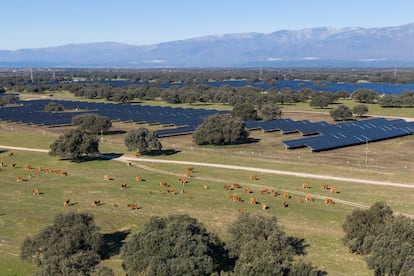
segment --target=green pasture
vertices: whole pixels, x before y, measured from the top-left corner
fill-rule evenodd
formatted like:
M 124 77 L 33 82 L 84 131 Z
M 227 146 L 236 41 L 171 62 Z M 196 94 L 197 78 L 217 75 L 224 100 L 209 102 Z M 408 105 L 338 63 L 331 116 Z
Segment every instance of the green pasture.
M 26 275 L 35 269 L 30 263 L 20 261 L 18 255 L 21 242 L 27 235 L 32 235 L 51 222 L 56 214 L 69 211 L 86 211 L 92 213 L 103 232 L 108 234 L 128 229 L 133 233 L 140 230 L 144 222 L 151 216 L 161 216 L 178 213 L 193 216 L 206 225 L 208 230 L 217 233 L 224 241 L 232 234 L 227 232 L 228 227 L 237 217 L 240 209 L 250 212 L 257 212 L 276 216 L 288 234 L 306 240 L 308 254 L 302 258 L 332 275 L 372 275 L 361 257 L 351 254 L 341 243 L 342 231 L 341 226 L 346 216 L 355 208 L 352 204 L 368 206 L 377 201 L 386 201 L 394 211 L 414 215 L 413 189 L 368 185 L 364 184 L 316 179 L 198 166 L 194 166 L 194 173 L 185 186 L 179 184 L 178 178 L 182 176 L 187 166 L 183 165 L 133 161 L 133 167 L 113 160 L 97 160 L 80 163 L 60 160 L 47 154 L 13 150 L 14 156 L 9 156 L 10 150 L 0 149 L 0 160 L 8 165 L 16 163 L 16 168 L 8 166 L 0 170 L 2 192 L 0 196 L 0 271 L 5 275 Z M 251 154 L 252 148 L 257 152 L 258 144 L 226 147 L 199 147 L 192 145 L 189 137 L 177 137 L 172 139 L 163 139 L 164 149 L 177 147 L 179 153 L 150 157 L 156 159 L 163 159 L 226 164 L 359 178 L 410 183 L 410 167 L 406 173 L 392 167 L 382 171 L 374 167 L 339 166 L 332 162 L 339 155 L 355 159 L 347 150 L 331 153 L 313 154 L 307 151 L 300 151 L 301 159 L 294 158 L 297 154 L 277 147 L 271 155 L 291 154 L 292 158 L 285 160 Z M 29 131 L 15 129 L 11 131 L 0 130 L 0 144 L 12 146 L 47 148 L 57 135 L 46 131 Z M 122 139 L 108 136 L 100 146 L 101 153 L 117 153 L 133 156 L 123 145 L 115 142 Z M 61 176 L 54 173 L 40 172 L 37 176 L 33 170 L 24 170 L 24 164 L 62 170 L 67 172 L 69 176 Z M 123 275 L 119 256 L 115 255 L 103 262 L 119 275 Z M 325 182 L 338 189 L 339 193 L 334 195 L 319 189 L 320 184 Z M 251 196 L 256 197 L 258 202 L 264 202 L 270 207 L 265 211 L 261 209 L 260 204 L 253 206 L 247 202 Z M 234 192 L 243 197 L 244 203 L 232 203 L 228 196 Z M 227 191 L 222 186 L 238 182 L 243 188 Z M 269 193 L 261 195 L 259 191 L 265 188 L 276 190 L 281 194 L 276 197 Z M 307 192 L 314 196 L 315 202 L 298 202 Z M 332 206 L 324 205 L 323 197 L 331 197 L 338 202 Z M 131 211 L 125 206 L 129 203 L 137 203 L 140 209 Z M 305 182 L 314 186 L 308 191 L 304 191 L 300 185 Z M 63 207 L 63 201 L 70 198 L 72 204 L 68 207 Z M 93 207 L 92 202 L 98 198 L 103 205 Z M 282 192 L 289 192 L 292 199 L 283 199 Z M 41 193 L 38 197 L 30 191 L 37 187 Z M 256 174 L 259 180 L 249 181 L 250 174 Z M 141 175 L 145 181 L 138 182 L 134 179 L 136 175 Z M 166 188 L 159 185 L 160 181 L 165 181 L 171 186 Z M 247 186 L 254 192 L 246 195 L 243 191 Z M 166 193 L 166 189 L 175 189 L 176 195 Z M 25 181 L 16 183 L 16 176 L 22 176 Z M 380 145 L 373 145 L 370 151 L 380 150 Z M 254 133 L 262 139 L 265 144 L 266 137 L 259 133 Z M 287 201 L 288 208 L 280 207 L 283 200 Z M 103 181 L 106 173 L 113 180 Z M 129 187 L 121 190 L 122 183 L 127 183 Z M 407 138 L 401 143 L 413 141 Z M 322 158 L 328 162 L 319 162 Z

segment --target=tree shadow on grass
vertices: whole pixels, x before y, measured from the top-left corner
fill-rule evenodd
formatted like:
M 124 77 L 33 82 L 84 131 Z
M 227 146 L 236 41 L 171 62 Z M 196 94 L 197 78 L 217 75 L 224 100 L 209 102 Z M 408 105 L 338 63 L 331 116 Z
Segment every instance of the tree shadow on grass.
M 179 151 L 172 149 L 168 149 L 164 150 L 158 150 L 160 151 L 156 150 L 150 151 L 145 153 L 144 155 L 151 156 L 157 156 L 164 155 L 166 156 L 176 154 L 180 152 L 181 151 Z
M 296 256 L 297 255 L 307 255 L 306 248 L 309 247 L 309 244 L 306 244 L 304 239 L 302 239 L 294 237 L 288 237 L 288 243 L 294 248 Z
M 103 234 L 103 243 L 99 252 L 100 255 L 102 260 L 108 259 L 115 255 L 119 255 L 122 247 L 126 238 L 127 238 L 131 231 L 128 229 L 126 230 L 116 231 L 112 233 Z

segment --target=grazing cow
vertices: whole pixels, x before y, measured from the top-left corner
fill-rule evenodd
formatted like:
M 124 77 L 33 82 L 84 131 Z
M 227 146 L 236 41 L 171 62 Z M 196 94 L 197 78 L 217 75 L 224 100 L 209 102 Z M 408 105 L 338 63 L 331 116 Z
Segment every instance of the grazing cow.
M 182 175 L 185 177 L 192 177 L 192 172 L 191 171 L 187 171 Z
M 305 194 L 305 198 L 306 202 L 310 201 L 308 202 L 313 202 L 314 200 L 312 196 L 308 194 L 306 196 Z
M 284 198 L 288 199 L 292 198 L 291 197 L 288 192 L 284 192 L 283 195 Z
M 334 203 L 333 199 L 329 198 L 325 198 L 324 200 L 325 204 L 329 205 L 333 205 Z
M 278 191 L 272 191 L 273 197 L 277 197 L 279 195 Z
M 224 185 L 224 189 L 228 190 L 232 190 L 234 189 L 230 186 L 232 185 Z
M 131 167 L 132 166 L 133 166 L 132 162 L 127 162 L 127 166 Z
M 104 181 L 110 181 L 111 179 L 109 175 L 104 175 Z
M 330 189 L 330 193 L 336 193 L 334 194 L 338 193 L 337 189 L 335 187 L 331 187 Z
M 166 181 L 161 181 L 160 184 L 161 187 L 168 187 L 168 185 Z
M 16 168 L 17 167 L 17 163 L 12 163 L 12 168 Z
M 174 189 L 169 189 L 167 190 L 168 194 L 170 194 L 175 195 L 176 193 Z
M 180 184 L 182 184 L 184 187 L 187 182 L 186 178 L 179 178 L 178 180 Z
M 14 152 L 10 152 L 9 155 L 10 157 L 14 156 Z
M 133 210 L 138 209 L 138 205 L 135 203 L 130 203 L 126 206 L 130 209 Z
M 24 163 L 24 168 L 25 170 L 29 170 L 32 169 L 30 165 L 26 163 L 25 165 Z
M 138 181 L 142 181 L 143 180 L 142 176 L 135 176 L 135 180 Z
M 234 202 L 242 202 L 242 198 L 238 195 L 236 194 L 232 194 L 231 196 L 230 194 L 230 199 Z
M 302 186 L 303 189 L 310 189 L 311 187 L 312 186 L 308 183 L 303 183 Z
M 204 190 L 208 190 L 209 189 L 208 185 L 204 184 L 204 186 L 203 184 Z
M 136 158 L 141 157 L 141 155 L 138 151 L 136 154 L 135 152 L 135 157 L 138 157 Z
M 241 185 L 237 183 L 232 183 L 231 186 L 232 189 L 241 188 Z
M 250 175 L 250 180 L 253 181 L 257 180 L 257 176 L 255 175 Z
M 180 189 L 180 194 L 184 194 L 185 192 L 185 190 L 183 188 L 181 191 Z
M 250 194 L 251 192 L 252 191 L 248 188 L 244 188 L 244 193 Z
M 37 172 L 37 173 L 41 171 L 41 167 L 38 165 L 34 167 L 35 172 Z
M 63 203 L 64 207 L 68 207 L 70 202 L 70 199 L 66 199 L 66 201 L 65 199 Z
M 46 167 L 41 170 L 44 172 L 51 172 L 51 168 L 50 167 Z
M 101 203 L 99 199 L 98 200 L 94 200 L 92 205 L 94 206 L 98 206 L 102 204 Z
M 302 198 L 296 198 L 296 201 L 299 203 L 303 203 L 304 202 Z
M 33 189 L 32 192 L 33 195 L 39 195 L 40 193 L 39 189 L 35 188 L 37 189 Z
M 281 204 L 281 207 L 284 208 L 288 207 L 288 204 L 284 199 Z
M 187 167 L 186 170 L 186 172 L 191 172 L 192 173 L 194 169 L 193 167 Z
M 261 207 L 263 210 L 267 210 L 268 208 L 267 204 L 265 203 L 261 203 Z
M 122 183 L 121 185 L 121 189 L 125 189 L 129 187 L 128 186 L 127 183 Z
M 263 188 L 260 192 L 262 196 L 263 195 L 267 193 L 268 193 L 269 190 L 266 188 L 264 190 Z
M 249 202 L 251 205 L 256 205 L 257 203 L 257 201 L 255 197 L 250 197 Z
M 22 182 L 23 181 L 23 177 L 19 176 L 16 176 L 16 181 L 18 182 Z
M 321 186 L 321 190 L 328 190 L 329 188 L 328 184 L 322 184 Z
M 242 208 L 238 210 L 240 214 L 241 213 L 245 213 L 246 211 L 246 210 Z

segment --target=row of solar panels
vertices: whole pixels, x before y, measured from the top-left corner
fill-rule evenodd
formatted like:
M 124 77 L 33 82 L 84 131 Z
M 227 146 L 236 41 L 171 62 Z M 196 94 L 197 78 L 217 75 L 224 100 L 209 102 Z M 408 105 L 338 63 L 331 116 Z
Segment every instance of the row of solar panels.
M 383 118 L 377 118 L 368 120 L 353 122 L 348 122 L 337 124 L 329 124 L 317 126 L 319 135 L 315 136 L 283 141 L 282 142 L 289 149 L 308 147 L 313 151 L 321 151 L 361 144 L 409 135 L 414 133 L 414 122 L 407 122 L 401 119 L 395 120 L 387 120 Z
M 74 116 L 87 113 L 93 113 L 108 117 L 112 120 L 126 121 L 140 123 L 193 127 L 197 127 L 207 116 L 218 113 L 229 113 L 226 111 L 208 110 L 202 109 L 162 107 L 156 106 L 148 106 L 124 104 L 111 104 L 87 102 L 67 101 L 52 101 L 63 105 L 66 110 L 71 110 L 71 112 L 44 112 L 45 106 L 52 100 L 35 100 L 31 101 L 19 101 L 16 106 L 3 108 L 0 109 L 0 119 L 6 121 L 10 121 L 49 126 L 64 125 L 71 124 L 71 121 Z

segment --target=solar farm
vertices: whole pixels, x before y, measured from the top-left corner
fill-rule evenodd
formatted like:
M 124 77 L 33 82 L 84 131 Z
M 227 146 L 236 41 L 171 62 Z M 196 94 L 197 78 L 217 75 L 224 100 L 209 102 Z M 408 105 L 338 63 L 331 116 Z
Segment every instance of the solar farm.
M 20 101 L 14 106 L 0 109 L 0 120 L 50 127 L 70 125 L 73 117 L 81 114 L 92 113 L 108 117 L 114 121 L 140 123 L 158 125 L 162 128 L 155 131 L 159 137 L 166 137 L 193 133 L 206 117 L 217 113 L 228 114 L 228 111 L 211 110 L 187 108 L 179 108 L 152 106 L 71 101 L 52 101 L 63 105 L 65 109 L 72 112 L 44 112 L 45 107 L 52 100 L 32 100 L 30 101 Z M 299 132 L 304 138 L 285 140 L 281 142 L 289 149 L 306 147 L 315 152 L 328 150 L 367 143 L 414 134 L 414 122 L 407 122 L 401 119 L 393 120 L 388 120 L 384 118 L 375 118 L 373 119 L 332 124 L 325 122 L 311 122 L 307 120 L 301 120 L 281 119 L 265 121 L 247 120 L 246 124 L 247 130 L 260 129 L 265 132 L 279 131 L 283 134 Z

